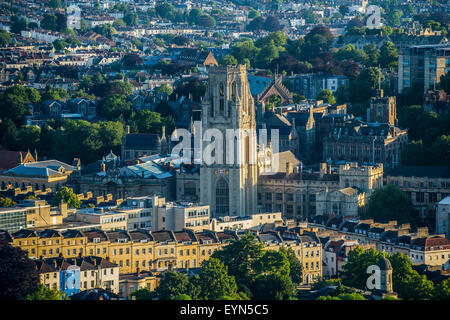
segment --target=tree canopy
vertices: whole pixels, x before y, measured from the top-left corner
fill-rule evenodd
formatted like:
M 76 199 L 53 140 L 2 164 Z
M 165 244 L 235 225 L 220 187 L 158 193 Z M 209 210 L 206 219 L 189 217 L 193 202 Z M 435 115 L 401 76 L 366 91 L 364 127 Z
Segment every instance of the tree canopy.
M 411 201 L 404 192 L 400 191 L 398 187 L 392 184 L 387 184 L 386 186 L 376 189 L 372 194 L 369 199 L 367 211 L 364 217 L 374 219 L 375 221 L 384 223 L 395 220 L 401 223 L 411 223 L 411 225 L 417 225 L 417 214 L 414 209 Z
M 0 238 L 0 262 L 1 266 L 0 271 L 0 300 L 23 300 L 30 294 L 31 294 L 39 282 L 39 275 L 32 260 L 29 259 L 26 252 L 17 247 L 12 247 L 4 238 Z

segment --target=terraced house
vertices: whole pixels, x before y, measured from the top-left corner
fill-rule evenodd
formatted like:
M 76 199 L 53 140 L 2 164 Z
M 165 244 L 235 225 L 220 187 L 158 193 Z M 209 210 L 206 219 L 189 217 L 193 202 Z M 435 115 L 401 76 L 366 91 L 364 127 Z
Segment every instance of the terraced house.
M 303 232 L 303 230 L 293 228 L 295 229 L 283 230 L 275 230 L 258 233 L 258 239 L 264 243 L 266 250 L 273 250 L 277 251 L 282 247 L 293 250 L 297 258 L 301 261 L 303 270 L 303 282 L 308 284 L 316 281 L 322 278 L 322 244 L 313 232 Z
M 63 232 L 47 229 L 43 231 L 21 230 L 10 234 L 6 231 L 1 231 L 12 244 L 28 252 L 30 258 L 37 259 L 54 258 L 58 257 L 67 258 L 72 258 L 96 255 L 118 265 L 121 273 L 132 273 L 141 270 L 161 271 L 173 268 L 195 268 L 200 266 L 201 262 L 208 259 L 214 251 L 226 244 L 233 239 L 237 239 L 237 234 L 231 231 L 215 232 L 207 230 L 197 233 L 187 230 L 174 232 L 165 230 L 153 232 L 145 230 L 126 231 L 122 230 L 106 231 L 94 229 L 88 231 L 70 230 Z
M 10 234 L 5 231 L 1 232 L 13 245 L 27 251 L 31 259 L 77 259 L 94 256 L 118 266 L 120 274 L 129 274 L 147 271 L 158 272 L 170 269 L 186 270 L 200 267 L 202 262 L 208 259 L 218 249 L 239 238 L 239 234 L 235 231 L 227 230 L 220 232 L 205 230 L 196 233 L 187 229 L 180 231 L 169 231 L 165 230 L 153 232 L 146 230 L 125 231 L 125 230 L 106 231 L 94 229 L 89 231 L 70 230 L 63 232 L 48 229 L 44 231 L 23 230 Z M 281 247 L 292 248 L 298 258 L 302 263 L 304 272 L 303 277 L 304 282 L 309 283 L 319 280 L 322 276 L 322 250 L 320 242 L 313 232 L 303 232 L 299 230 L 285 230 L 258 232 L 256 233 L 258 240 L 264 244 L 266 250 L 270 249 L 278 251 Z

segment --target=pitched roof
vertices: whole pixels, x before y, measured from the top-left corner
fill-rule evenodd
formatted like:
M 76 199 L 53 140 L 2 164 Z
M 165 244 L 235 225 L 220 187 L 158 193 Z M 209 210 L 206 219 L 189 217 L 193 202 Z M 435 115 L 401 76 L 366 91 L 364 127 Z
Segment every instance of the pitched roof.
M 157 147 L 160 142 L 160 138 L 158 134 L 136 134 L 132 133 L 134 134 L 127 134 L 125 138 L 125 149 L 152 149 L 156 147 Z
M 439 167 L 417 166 L 399 166 L 392 168 L 384 168 L 384 176 L 397 176 L 418 177 L 441 178 L 450 178 L 450 167 Z
M 174 241 L 175 239 L 172 232 L 163 230 L 162 231 L 158 231 L 152 232 L 152 235 L 155 240 L 156 241 L 160 242 L 169 241 Z
M 8 170 L 20 165 L 19 159 L 21 154 L 23 161 L 24 162 L 34 162 L 35 160 L 29 152 L 16 151 L 4 150 L 0 150 L 0 170 Z

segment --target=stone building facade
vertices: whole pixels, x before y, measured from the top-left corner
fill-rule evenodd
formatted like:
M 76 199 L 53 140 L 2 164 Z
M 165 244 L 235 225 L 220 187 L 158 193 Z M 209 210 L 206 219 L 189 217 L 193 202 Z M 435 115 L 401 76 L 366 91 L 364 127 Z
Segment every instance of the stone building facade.
M 408 142 L 407 130 L 403 130 L 397 127 L 384 123 L 365 123 L 355 120 L 351 120 L 339 126 L 335 125 L 330 128 L 329 135 L 323 138 L 323 160 L 342 161 L 364 163 L 382 163 L 386 167 L 393 167 L 399 164 L 402 150 Z
M 256 125 L 254 101 L 250 92 L 245 65 L 210 67 L 208 84 L 202 104 L 202 129 L 204 136 L 208 129 L 213 129 L 217 149 L 210 153 L 214 158 L 210 166 L 204 158 L 200 169 L 200 202 L 210 204 L 212 217 L 231 215 L 248 215 L 256 212 L 256 186 L 257 182 L 256 145 Z M 235 130 L 240 128 L 239 135 L 227 137 L 227 129 Z M 203 135 L 203 155 L 210 146 L 212 139 L 208 143 Z
M 396 97 L 385 97 L 383 91 L 378 89 L 376 97 L 372 97 L 370 101 L 370 106 L 367 110 L 367 122 L 387 123 L 393 126 L 397 125 L 396 102 Z
M 294 219 L 298 221 L 303 221 L 313 217 L 317 214 L 317 207 L 323 199 L 318 195 L 322 193 L 336 192 L 343 189 L 350 188 L 357 190 L 357 194 L 365 194 L 364 198 L 368 198 L 373 190 L 383 185 L 383 166 L 379 164 L 375 166 L 359 165 L 353 163 L 339 166 L 337 170 L 332 168 L 330 164 L 322 163 L 319 172 L 294 172 L 278 173 L 274 175 L 263 175 L 259 177 L 258 184 L 258 202 L 260 206 L 266 212 L 282 212 L 285 219 Z M 356 197 L 356 206 L 362 206 L 362 202 L 361 195 Z

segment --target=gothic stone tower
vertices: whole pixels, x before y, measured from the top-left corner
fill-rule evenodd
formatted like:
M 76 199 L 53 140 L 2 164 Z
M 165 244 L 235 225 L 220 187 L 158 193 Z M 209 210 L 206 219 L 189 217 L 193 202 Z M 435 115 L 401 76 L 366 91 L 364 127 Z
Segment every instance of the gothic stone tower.
M 245 65 L 229 66 L 210 67 L 208 84 L 202 104 L 202 131 L 203 139 L 202 143 L 203 159 L 200 170 L 200 201 L 210 205 L 212 216 L 216 217 L 228 215 L 244 216 L 256 213 L 257 197 L 256 132 L 256 125 L 254 101 L 250 92 Z M 223 138 L 222 148 L 223 154 L 212 152 L 216 160 L 212 164 L 205 163 L 205 150 L 213 139 L 205 139 L 206 131 L 213 129 L 220 131 Z M 227 129 L 239 129 L 243 132 L 250 133 L 239 136 L 227 136 Z M 232 159 L 231 163 L 228 159 Z

